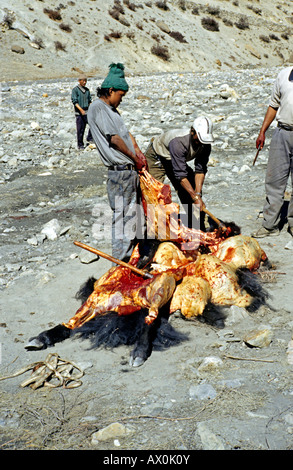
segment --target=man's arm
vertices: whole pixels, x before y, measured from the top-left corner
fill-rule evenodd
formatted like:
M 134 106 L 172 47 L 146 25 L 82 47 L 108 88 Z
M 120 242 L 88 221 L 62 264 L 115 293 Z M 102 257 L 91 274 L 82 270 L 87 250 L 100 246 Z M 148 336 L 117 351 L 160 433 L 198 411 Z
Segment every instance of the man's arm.
M 269 106 L 266 113 L 260 132 L 256 141 L 256 147 L 262 149 L 264 145 L 265 141 L 265 134 L 267 130 L 275 118 L 277 113 L 278 108 L 274 108 L 270 106 Z
M 201 173 L 196 173 L 195 176 L 195 188 L 194 190 L 192 186 L 187 178 L 183 178 L 180 182 L 181 186 L 188 192 L 194 203 L 198 204 L 200 207 L 200 211 L 205 206 L 203 202 L 201 197 L 202 187 L 204 182 L 205 176 L 205 174 Z
M 85 112 L 78 103 L 75 103 L 74 106 L 79 110 L 82 115 L 85 115 L 86 114 L 86 110 Z
M 131 152 L 131 151 L 125 143 L 124 140 L 118 135 L 116 134 L 111 136 L 110 141 L 110 145 L 114 148 L 133 160 L 135 166 L 138 171 L 143 169 L 146 165 L 145 158 L 142 152 L 140 156 L 135 153 Z M 141 155 L 144 157 L 142 159 Z

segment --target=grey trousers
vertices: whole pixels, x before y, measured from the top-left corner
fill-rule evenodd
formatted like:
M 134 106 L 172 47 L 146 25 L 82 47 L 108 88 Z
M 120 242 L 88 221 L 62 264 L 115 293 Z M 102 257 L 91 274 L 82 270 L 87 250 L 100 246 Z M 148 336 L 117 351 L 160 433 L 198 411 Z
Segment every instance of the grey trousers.
M 263 210 L 263 226 L 269 230 L 277 228 L 281 217 L 281 211 L 284 201 L 284 196 L 287 184 L 290 174 L 291 176 L 292 191 L 293 189 L 293 131 L 288 131 L 280 128 L 276 128 L 273 134 L 271 141 L 265 183 L 266 199 Z M 287 220 L 290 227 L 293 227 L 293 190 L 288 208 Z
M 108 170 L 107 188 L 109 204 L 112 210 L 112 256 L 119 260 L 128 261 L 133 250 L 139 240 L 144 239 L 145 233 L 145 219 L 141 202 L 141 197 L 138 172 L 131 170 L 124 170 L 120 171 Z

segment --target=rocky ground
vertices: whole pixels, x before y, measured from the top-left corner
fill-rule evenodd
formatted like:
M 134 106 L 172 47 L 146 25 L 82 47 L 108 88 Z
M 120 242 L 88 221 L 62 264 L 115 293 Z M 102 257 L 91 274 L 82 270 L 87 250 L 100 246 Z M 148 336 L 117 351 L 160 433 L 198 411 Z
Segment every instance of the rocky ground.
M 110 235 L 100 227 L 109 220 L 105 187 L 106 173 L 94 148 L 88 147 L 82 152 L 76 150 L 75 122 L 70 100 L 74 79 L 8 82 L 3 89 L 0 156 L 1 174 L 0 186 L 1 230 L 0 236 L 1 262 L 0 330 L 1 336 L 1 377 L 8 375 L 34 362 L 43 361 L 50 352 L 77 364 L 84 370 L 81 386 L 75 389 L 20 387 L 21 382 L 29 377 L 30 372 L 0 382 L 0 449 L 59 449 L 132 450 L 168 450 L 189 453 L 194 450 L 292 450 L 293 414 L 292 362 L 289 343 L 292 339 L 292 258 L 293 240 L 284 227 L 280 235 L 260 242 L 275 269 L 263 275 L 264 286 L 270 294 L 269 306 L 262 307 L 254 314 L 232 307 L 228 309 L 224 330 L 199 322 L 189 323 L 178 317 L 171 318 L 173 328 L 189 335 L 188 341 L 164 351 L 154 351 L 142 367 L 132 369 L 128 364 L 130 346 L 120 346 L 113 350 L 92 350 L 88 341 L 77 339 L 65 341 L 46 351 L 28 352 L 24 348 L 30 337 L 72 317 L 80 304 L 74 295 L 89 276 L 100 277 L 110 266 L 107 260 L 92 258 L 73 244 L 76 239 L 110 253 Z M 264 193 L 264 179 L 271 131 L 254 167 L 255 142 L 267 105 L 272 83 L 279 69 L 269 69 L 241 69 L 237 73 L 218 71 L 211 72 L 158 74 L 129 78 L 130 90 L 121 106 L 122 115 L 144 152 L 151 137 L 168 128 L 190 125 L 196 115 L 207 114 L 214 122 L 215 141 L 204 191 L 206 207 L 220 219 L 237 223 L 247 235 L 260 224 Z M 244 338 L 258 328 L 269 332 L 271 341 L 259 347 L 249 347 Z M 90 79 L 88 84 L 93 94 L 100 80 Z M 54 221 L 56 236 L 47 226 Z M 287 201 L 292 190 L 288 186 Z

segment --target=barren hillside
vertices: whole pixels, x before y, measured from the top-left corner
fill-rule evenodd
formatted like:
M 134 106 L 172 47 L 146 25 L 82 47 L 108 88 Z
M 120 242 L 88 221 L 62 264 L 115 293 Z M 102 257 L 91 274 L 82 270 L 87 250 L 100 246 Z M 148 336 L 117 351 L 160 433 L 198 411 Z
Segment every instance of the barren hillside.
M 85 0 L 81 3 L 76 1 L 42 0 L 23 1 L 19 0 L 0 0 L 0 13 L 1 77 L 1 81 L 55 78 L 74 76 L 83 71 L 92 76 L 104 74 L 112 61 L 124 62 L 128 74 L 180 71 L 200 71 L 231 68 L 279 66 L 293 61 L 292 47 L 293 37 L 293 7 L 291 1 L 260 0 L 216 0 L 208 2 L 204 0 L 195 1 L 185 0 Z

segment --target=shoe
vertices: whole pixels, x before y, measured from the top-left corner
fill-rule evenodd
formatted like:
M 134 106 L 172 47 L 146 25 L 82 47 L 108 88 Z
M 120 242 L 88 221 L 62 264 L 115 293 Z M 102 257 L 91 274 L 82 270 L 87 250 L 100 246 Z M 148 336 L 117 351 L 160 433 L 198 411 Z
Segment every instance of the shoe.
M 287 230 L 289 234 L 293 237 L 293 227 L 288 226 L 288 229 Z
M 77 148 L 79 149 L 77 150 L 84 150 L 85 148 L 85 146 L 81 146 Z
M 279 229 L 273 229 L 269 230 L 262 226 L 256 231 L 251 234 L 251 237 L 256 238 L 262 238 L 273 235 L 279 235 Z

